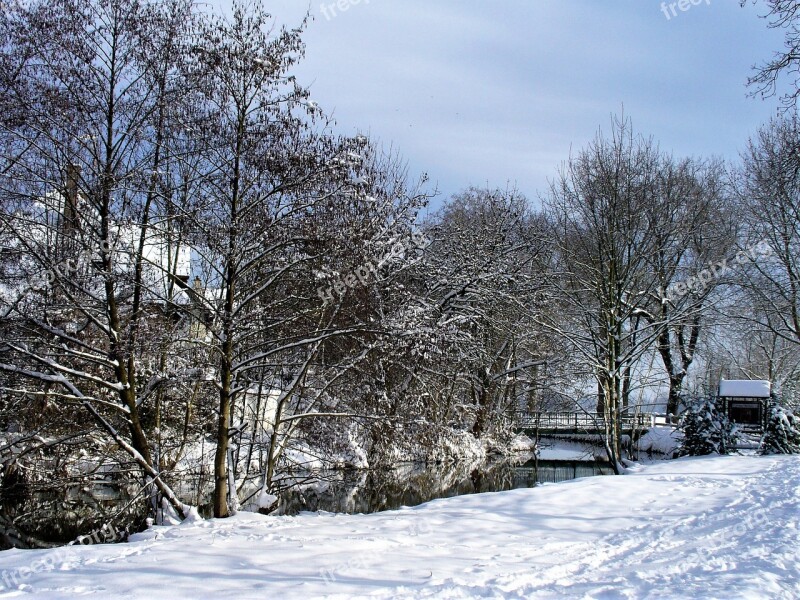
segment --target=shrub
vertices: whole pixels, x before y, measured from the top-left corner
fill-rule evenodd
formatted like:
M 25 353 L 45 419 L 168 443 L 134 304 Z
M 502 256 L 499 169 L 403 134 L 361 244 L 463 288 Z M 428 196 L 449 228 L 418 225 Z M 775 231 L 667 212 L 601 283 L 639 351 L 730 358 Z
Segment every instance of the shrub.
M 778 405 L 773 405 L 770 410 L 766 431 L 761 441 L 760 454 L 800 454 L 800 419 L 791 412 Z
M 680 427 L 685 435 L 679 452 L 679 456 L 697 456 L 713 454 L 728 454 L 735 448 L 737 437 L 735 429 L 726 416 L 720 412 L 714 402 L 705 399 L 687 402 L 688 408 L 682 417 Z

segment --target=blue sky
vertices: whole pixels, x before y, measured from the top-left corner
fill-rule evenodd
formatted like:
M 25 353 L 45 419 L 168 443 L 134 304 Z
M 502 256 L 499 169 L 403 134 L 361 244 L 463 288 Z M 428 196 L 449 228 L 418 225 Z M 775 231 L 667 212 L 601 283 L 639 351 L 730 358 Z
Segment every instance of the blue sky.
M 401 153 L 414 175 L 426 171 L 444 198 L 470 185 L 513 186 L 535 200 L 571 153 L 580 149 L 623 108 L 637 132 L 653 137 L 664 149 L 678 155 L 736 157 L 750 135 L 777 111 L 778 99 L 750 99 L 745 83 L 752 66 L 782 47 L 782 32 L 767 29 L 762 7 L 740 7 L 738 0 L 706 0 L 667 19 L 658 0 L 341 0 L 347 11 L 341 11 L 332 0 L 270 0 L 265 4 L 280 24 L 296 25 L 308 9 L 314 17 L 306 33 L 307 57 L 297 71 L 298 80 L 310 86 L 313 99 L 336 117 L 340 133 L 365 132 Z

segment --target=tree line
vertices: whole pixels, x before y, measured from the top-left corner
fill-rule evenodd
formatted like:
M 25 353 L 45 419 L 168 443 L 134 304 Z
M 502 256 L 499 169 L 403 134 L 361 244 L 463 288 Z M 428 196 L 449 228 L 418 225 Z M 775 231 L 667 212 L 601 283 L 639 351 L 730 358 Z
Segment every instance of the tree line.
M 792 399 L 798 381 L 800 204 L 797 151 L 800 131 L 794 112 L 769 123 L 747 144 L 740 164 L 671 156 L 621 118 L 566 162 L 538 203 L 511 189 L 468 188 L 426 214 L 432 195 L 425 178 L 411 176 L 402 160 L 363 135 L 342 136 L 292 72 L 303 55 L 304 21 L 296 28 L 278 27 L 258 3 L 235 4 L 229 17 L 200 10 L 189 0 L 54 0 L 17 3 L 0 16 L 0 417 L 4 470 L 28 465 L 31 478 L 65 483 L 100 472 L 88 455 L 132 467 L 154 512 L 169 510 L 185 517 L 190 509 L 176 490 L 200 448 L 210 447 L 213 515 L 224 518 L 244 504 L 279 493 L 312 463 L 380 466 L 401 459 L 440 459 L 476 446 L 501 447 L 512 438 L 516 414 L 568 407 L 593 413 L 606 430 L 608 458 L 617 466 L 623 454 L 620 418 L 642 404 L 654 384 L 664 384 L 668 412 L 679 413 L 681 396 L 727 375 L 769 377 Z

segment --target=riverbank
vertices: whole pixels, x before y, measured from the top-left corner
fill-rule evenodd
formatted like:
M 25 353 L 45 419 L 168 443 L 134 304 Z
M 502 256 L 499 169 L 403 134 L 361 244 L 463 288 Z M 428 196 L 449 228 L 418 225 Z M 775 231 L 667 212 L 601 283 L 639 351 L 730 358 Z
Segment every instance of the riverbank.
M 0 597 L 63 598 L 92 593 L 100 597 L 148 598 L 168 594 L 170 598 L 428 598 L 610 597 L 615 598 L 800 598 L 800 457 L 731 457 L 674 460 L 636 468 L 622 477 L 597 477 L 542 487 L 437 500 L 417 507 L 368 515 L 303 514 L 297 517 L 266 517 L 246 513 L 227 520 L 196 521 L 176 527 L 156 527 L 135 536 L 126 544 L 71 547 L 45 551 L 12 550 L 0 553 Z

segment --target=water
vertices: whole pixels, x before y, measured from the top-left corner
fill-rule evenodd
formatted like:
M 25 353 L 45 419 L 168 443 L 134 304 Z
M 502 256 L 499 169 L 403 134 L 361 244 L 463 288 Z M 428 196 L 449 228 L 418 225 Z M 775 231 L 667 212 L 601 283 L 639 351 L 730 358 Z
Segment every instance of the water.
M 612 470 L 601 463 L 587 461 L 537 460 L 532 459 L 520 464 L 501 461 L 468 468 L 457 465 L 433 465 L 403 464 L 392 470 L 379 472 L 350 471 L 331 473 L 327 481 L 308 485 L 285 494 L 278 505 L 277 513 L 293 515 L 305 511 L 321 511 L 354 514 L 396 509 L 405 506 L 413 506 L 436 499 L 476 493 L 494 492 L 534 487 L 543 483 L 555 483 L 582 477 L 611 474 Z
M 531 460 L 515 464 L 505 461 L 470 466 L 402 464 L 393 469 L 382 471 L 333 471 L 321 474 L 317 480 L 285 493 L 280 501 L 277 514 L 293 515 L 305 511 L 322 511 L 355 514 L 375 512 L 420 504 L 431 500 L 468 494 L 534 487 L 543 483 L 554 483 L 582 477 L 610 474 L 612 469 L 597 462 L 584 460 Z M 70 543 L 82 536 L 93 536 L 93 543 L 124 540 L 126 531 L 138 531 L 144 527 L 146 515 L 140 499 L 133 501 L 131 491 L 112 485 L 97 485 L 90 488 L 71 488 L 64 490 L 40 490 L 34 493 L 0 497 L 0 548 L 48 547 Z M 110 522 L 113 528 L 102 529 L 103 525 Z
M 0 498 L 0 550 L 11 548 L 45 548 L 64 545 L 74 541 L 80 541 L 82 536 L 89 536 L 92 543 L 120 541 L 126 538 L 128 532 L 141 531 L 145 526 L 146 512 L 140 499 L 134 500 L 129 490 L 117 485 L 98 485 L 86 488 L 77 486 L 60 489 L 41 488 L 27 493 L 3 494 Z

